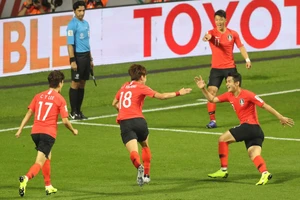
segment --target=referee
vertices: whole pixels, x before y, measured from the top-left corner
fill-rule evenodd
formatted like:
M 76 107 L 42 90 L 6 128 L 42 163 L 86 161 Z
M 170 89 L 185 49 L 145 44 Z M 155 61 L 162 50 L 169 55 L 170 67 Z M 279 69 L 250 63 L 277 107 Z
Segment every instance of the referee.
M 92 70 L 94 66 L 92 56 L 91 56 L 89 40 L 90 38 L 90 30 L 89 25 L 87 21 L 83 19 L 84 17 L 86 5 L 84 1 L 78 1 L 73 4 L 73 10 L 75 15 L 68 25 L 67 30 L 67 39 L 68 53 L 70 58 L 71 72 L 71 76 L 72 80 L 71 85 L 69 92 L 69 96 L 71 108 L 71 112 L 68 116 L 72 119 L 88 119 L 84 115 L 81 110 L 81 106 L 84 98 L 84 91 L 86 80 L 89 79 L 91 68 Z

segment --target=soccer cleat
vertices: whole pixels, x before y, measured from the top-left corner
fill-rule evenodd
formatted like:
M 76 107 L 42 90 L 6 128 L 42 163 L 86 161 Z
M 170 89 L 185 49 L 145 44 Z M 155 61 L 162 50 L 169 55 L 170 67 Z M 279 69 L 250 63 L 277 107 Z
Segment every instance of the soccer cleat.
M 149 175 L 147 174 L 145 174 L 143 178 L 144 183 L 148 184 L 151 180 Z
M 79 117 L 79 119 L 84 120 L 88 119 L 82 112 L 82 111 L 78 112 L 77 114 Z
M 143 180 L 144 173 L 144 169 L 143 165 L 140 165 L 138 168 L 137 178 L 137 182 L 139 186 L 142 186 L 144 183 L 144 178 Z
M 29 179 L 25 176 L 20 176 L 22 177 L 19 177 L 20 186 L 19 187 L 19 194 L 22 198 L 25 194 L 26 188 L 28 180 Z
M 69 118 L 73 120 L 78 120 L 82 118 L 77 114 L 75 112 L 71 112 L 69 115 Z
M 213 120 L 209 122 L 206 126 L 206 127 L 210 129 L 214 128 L 218 128 L 217 127 L 216 121 L 213 121 Z
M 52 193 L 56 193 L 57 191 L 56 187 L 55 189 L 51 184 L 50 186 L 46 186 L 45 189 L 46 195 L 51 195 Z
M 226 171 L 228 170 L 224 171 L 220 169 L 221 170 L 216 171 L 215 173 L 209 174 L 208 173 L 208 177 L 213 178 L 227 178 L 228 176 L 228 171 Z
M 262 175 L 259 181 L 259 182 L 256 183 L 256 185 L 264 185 L 272 178 L 272 174 L 268 172 L 264 172 L 263 174 L 262 172 Z

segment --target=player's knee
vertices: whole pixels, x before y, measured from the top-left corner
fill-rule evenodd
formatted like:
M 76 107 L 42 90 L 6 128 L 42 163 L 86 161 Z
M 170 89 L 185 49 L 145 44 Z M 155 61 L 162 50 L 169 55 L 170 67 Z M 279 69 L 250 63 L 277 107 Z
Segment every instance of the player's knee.
M 220 136 L 218 140 L 218 142 L 226 142 L 226 137 L 224 135 L 224 134 Z
M 208 92 L 213 95 L 215 96 L 217 94 L 218 90 L 218 88 L 214 86 L 209 86 L 208 88 Z
M 250 146 L 252 147 L 248 148 L 248 155 L 251 160 L 252 160 L 256 159 L 254 158 L 260 155 L 261 153 L 261 147 L 257 146 Z
M 229 131 L 228 131 L 224 133 L 220 136 L 218 141 L 221 142 L 225 142 L 230 143 L 235 142 L 235 139 Z

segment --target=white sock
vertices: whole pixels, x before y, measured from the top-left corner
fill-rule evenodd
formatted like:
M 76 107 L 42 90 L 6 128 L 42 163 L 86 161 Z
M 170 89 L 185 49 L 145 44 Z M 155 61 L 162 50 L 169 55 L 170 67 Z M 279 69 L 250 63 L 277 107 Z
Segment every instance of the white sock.
M 227 167 L 221 167 L 222 172 L 223 171 L 227 171 Z

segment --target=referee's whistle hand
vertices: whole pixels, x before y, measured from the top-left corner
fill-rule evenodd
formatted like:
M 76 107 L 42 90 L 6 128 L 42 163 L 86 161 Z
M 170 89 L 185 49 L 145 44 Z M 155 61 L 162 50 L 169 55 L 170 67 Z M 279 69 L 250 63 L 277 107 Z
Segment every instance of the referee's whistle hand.
M 77 66 L 76 62 L 72 62 L 71 65 L 71 69 L 75 71 L 77 71 Z

